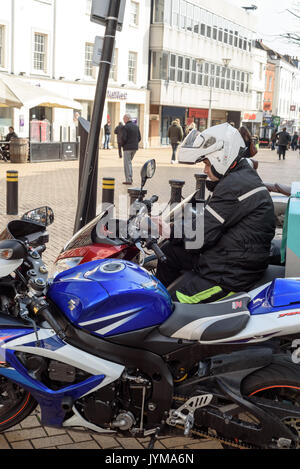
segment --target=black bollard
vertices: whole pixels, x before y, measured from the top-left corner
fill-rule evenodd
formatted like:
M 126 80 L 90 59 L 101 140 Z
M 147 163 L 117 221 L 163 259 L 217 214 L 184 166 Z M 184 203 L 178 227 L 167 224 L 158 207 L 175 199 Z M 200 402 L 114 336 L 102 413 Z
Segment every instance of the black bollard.
M 115 178 L 103 178 L 102 183 L 102 204 L 114 204 L 115 183 Z
M 169 183 L 171 187 L 171 191 L 170 204 L 172 207 L 172 204 L 176 203 L 177 204 L 181 202 L 182 200 L 182 191 L 184 184 L 185 186 L 185 181 L 179 180 L 177 180 L 173 179 L 175 180 L 170 180 Z
M 18 215 L 18 171 L 7 171 L 7 215 Z
M 206 185 L 207 175 L 205 174 L 195 174 L 196 182 L 196 191 L 198 191 L 197 198 L 200 200 L 205 200 L 205 195 Z
M 136 215 L 137 211 L 134 205 L 135 201 L 140 198 L 140 199 L 144 199 L 145 195 L 147 194 L 147 190 L 135 189 L 128 189 L 128 192 L 130 200 L 130 210 L 129 215 L 132 216 Z

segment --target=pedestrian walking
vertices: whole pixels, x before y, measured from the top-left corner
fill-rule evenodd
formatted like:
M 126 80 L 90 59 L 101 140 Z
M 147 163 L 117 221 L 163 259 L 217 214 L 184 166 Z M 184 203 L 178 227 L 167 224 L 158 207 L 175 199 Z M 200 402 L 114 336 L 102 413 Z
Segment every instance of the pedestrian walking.
M 277 134 L 278 152 L 279 160 L 281 160 L 281 156 L 283 156 L 283 160 L 285 160 L 286 151 L 291 142 L 291 138 L 290 134 L 286 131 L 286 127 L 284 127 L 282 131 Z
M 275 129 L 271 136 L 271 150 L 274 151 L 275 149 L 277 137 L 277 129 Z
M 176 155 L 177 149 L 180 143 L 183 139 L 183 132 L 182 127 L 178 124 L 178 120 L 174 120 L 168 130 L 168 135 L 172 149 L 172 154 L 171 163 L 173 164 L 177 163 L 176 159 Z
M 291 145 L 292 150 L 295 151 L 298 149 L 298 140 L 299 136 L 297 132 L 295 132 L 292 138 Z
M 124 171 L 126 180 L 123 184 L 131 185 L 133 181 L 132 161 L 138 149 L 139 143 L 141 140 L 141 136 L 140 131 L 138 125 L 133 123 L 130 114 L 124 114 L 123 120 L 125 124 L 122 130 L 122 145 L 124 153 L 124 158 L 123 156 L 124 164 Z
M 242 126 L 239 130 L 240 133 L 245 143 L 246 148 L 244 153 L 243 156 L 247 158 L 251 158 L 257 154 L 257 152 L 258 152 L 253 139 L 250 132 L 249 131 L 246 127 Z
M 188 135 L 191 131 L 196 129 L 196 126 L 194 122 L 193 122 L 191 123 L 190 123 L 186 130 L 186 135 Z
M 105 136 L 104 145 L 104 149 L 110 149 L 109 147 L 111 135 L 111 125 L 109 120 L 105 125 L 104 128 L 104 138 Z
M 115 128 L 114 133 L 115 134 L 117 135 L 117 140 L 118 146 L 119 158 L 121 158 L 123 157 L 122 152 L 122 131 L 124 126 L 122 122 L 119 122 L 118 126 Z

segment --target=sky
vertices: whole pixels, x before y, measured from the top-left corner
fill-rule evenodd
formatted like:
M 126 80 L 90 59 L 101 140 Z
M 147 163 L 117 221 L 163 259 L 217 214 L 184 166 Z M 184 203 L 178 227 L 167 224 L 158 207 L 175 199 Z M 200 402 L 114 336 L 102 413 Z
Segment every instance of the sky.
M 226 0 L 239 7 L 255 5 L 259 8 L 252 13 L 258 16 L 258 27 L 260 38 L 270 47 L 280 53 L 300 57 L 300 46 L 292 45 L 280 39 L 278 36 L 285 32 L 293 32 L 298 31 L 300 34 L 300 19 L 298 19 L 286 11 L 288 9 L 294 10 L 293 6 L 297 0 Z

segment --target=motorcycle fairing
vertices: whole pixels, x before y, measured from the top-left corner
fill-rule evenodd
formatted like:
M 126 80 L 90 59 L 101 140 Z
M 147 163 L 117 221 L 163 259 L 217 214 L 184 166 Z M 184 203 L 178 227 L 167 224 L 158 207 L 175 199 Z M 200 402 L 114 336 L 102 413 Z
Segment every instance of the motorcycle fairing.
M 251 315 L 263 314 L 267 314 L 272 312 L 290 309 L 294 309 L 297 305 L 300 310 L 300 278 L 287 278 L 281 279 L 276 279 L 268 285 L 260 292 L 255 296 L 249 304 L 249 308 L 251 312 Z
M 130 332 L 161 324 L 172 314 L 172 302 L 167 291 L 159 281 L 150 275 L 148 271 L 129 261 L 106 259 L 83 264 L 58 275 L 48 290 L 48 298 L 55 303 L 71 322 L 78 327 L 85 329 L 89 332 L 103 337 Z
M 65 417 L 66 411 L 62 409 L 63 398 L 70 397 L 74 402 L 87 394 L 92 393 L 118 379 L 124 371 L 124 366 L 94 356 L 65 343 L 58 338 L 53 331 L 46 329 L 39 329 L 38 336 L 40 340 L 39 345 L 37 345 L 35 332 L 21 336 L 21 331 L 17 331 L 16 335 L 6 340 L 1 344 L 0 349 L 3 356 L 5 356 L 5 367 L 0 367 L 0 375 L 8 378 L 20 385 L 30 392 L 40 405 L 42 416 L 42 424 L 48 426 L 61 426 Z M 15 352 L 22 352 L 48 358 L 59 362 L 68 364 L 89 373 L 91 376 L 83 381 L 54 391 L 41 382 L 29 375 L 28 371 L 17 357 Z M 9 331 L 1 331 L 1 334 L 5 334 L 9 335 Z

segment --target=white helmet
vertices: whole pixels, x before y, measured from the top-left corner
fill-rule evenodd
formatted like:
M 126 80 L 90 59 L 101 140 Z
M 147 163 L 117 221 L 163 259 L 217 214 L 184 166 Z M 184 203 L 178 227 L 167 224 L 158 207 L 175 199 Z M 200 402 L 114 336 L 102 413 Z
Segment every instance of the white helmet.
M 239 131 L 233 127 L 228 123 L 224 123 L 207 129 L 202 132 L 195 130 L 190 132 L 183 142 L 179 150 L 178 157 L 179 163 L 185 163 L 194 164 L 208 158 L 211 164 L 212 169 L 218 177 L 224 176 L 235 161 L 240 155 L 241 150 L 245 147 L 244 141 Z

